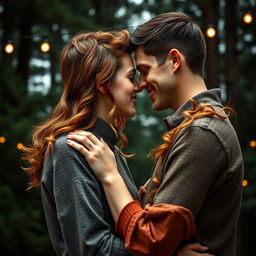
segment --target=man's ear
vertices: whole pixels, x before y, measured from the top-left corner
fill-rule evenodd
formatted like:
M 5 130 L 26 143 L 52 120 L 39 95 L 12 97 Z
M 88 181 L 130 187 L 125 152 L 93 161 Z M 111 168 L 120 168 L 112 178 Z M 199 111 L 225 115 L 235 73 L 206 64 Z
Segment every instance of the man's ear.
M 175 49 L 171 49 L 168 54 L 169 60 L 171 61 L 171 65 L 173 72 L 177 71 L 181 65 L 182 61 L 182 55 L 180 51 L 174 48 Z
M 104 84 L 100 84 L 96 83 L 96 87 L 99 92 L 103 94 L 106 94 L 105 84 L 103 83 Z

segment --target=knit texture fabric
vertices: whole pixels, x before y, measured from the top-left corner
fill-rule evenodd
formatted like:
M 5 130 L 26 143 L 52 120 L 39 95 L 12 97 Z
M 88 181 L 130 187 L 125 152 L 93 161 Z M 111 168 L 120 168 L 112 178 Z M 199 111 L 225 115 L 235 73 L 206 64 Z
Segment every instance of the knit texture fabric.
M 87 256 L 94 255 L 100 255 L 104 256 L 121 255 L 125 256 L 130 255 L 125 248 L 123 239 L 115 232 L 115 223 L 112 217 L 102 186 L 93 173 L 85 159 L 80 153 L 67 145 L 66 140 L 66 134 L 63 134 L 56 139 L 52 155 L 45 159 L 42 172 L 41 185 L 41 194 L 47 225 L 52 243 L 57 255 Z M 139 196 L 126 162 L 115 145 L 118 139 L 113 131 L 106 121 L 98 118 L 95 124 L 89 131 L 99 138 L 102 137 L 113 151 L 116 157 L 118 170 L 125 182 L 128 189 L 135 200 L 139 200 Z

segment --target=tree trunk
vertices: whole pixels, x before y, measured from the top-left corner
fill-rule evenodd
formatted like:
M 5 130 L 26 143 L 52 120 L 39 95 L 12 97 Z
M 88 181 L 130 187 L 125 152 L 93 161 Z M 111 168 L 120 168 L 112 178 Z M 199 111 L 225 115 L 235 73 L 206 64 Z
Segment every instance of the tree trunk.
M 8 41 L 12 39 L 10 36 L 13 34 L 13 19 L 9 17 L 14 17 L 12 5 L 13 3 L 9 0 L 4 0 L 3 5 L 2 21 L 3 23 L 3 36 L 1 41 L 1 45 L 5 46 L 8 42 Z M 2 48 L 2 57 L 5 63 L 11 61 L 12 59 L 12 55 L 9 55 L 4 52 L 4 48 Z
M 226 51 L 226 69 L 225 74 L 226 80 L 225 78 L 226 83 L 228 99 L 230 101 L 232 108 L 236 111 L 238 111 L 239 97 L 239 73 L 238 52 L 236 47 L 237 43 L 237 1 L 231 0 L 226 0 L 225 13 L 225 19 Z M 238 131 L 238 121 L 237 118 L 234 124 L 235 127 Z
M 34 1 L 30 0 L 26 5 L 21 8 L 20 12 L 22 13 L 20 16 L 20 37 L 19 42 L 18 57 L 17 72 L 21 77 L 23 81 L 24 85 L 24 93 L 28 92 L 27 91 L 27 86 L 29 75 L 29 62 L 31 57 L 32 37 L 31 39 L 33 21 L 34 5 Z
M 208 89 L 219 87 L 219 53 L 218 49 L 219 41 L 218 29 L 219 11 L 219 1 L 217 0 L 209 0 L 207 1 L 200 1 L 201 3 L 202 15 L 203 22 L 204 20 L 203 27 L 203 31 L 204 33 L 207 29 L 209 24 L 210 24 L 215 28 L 217 33 L 215 37 L 213 38 L 209 38 L 205 35 L 207 48 L 206 67 L 206 78 L 205 78 Z

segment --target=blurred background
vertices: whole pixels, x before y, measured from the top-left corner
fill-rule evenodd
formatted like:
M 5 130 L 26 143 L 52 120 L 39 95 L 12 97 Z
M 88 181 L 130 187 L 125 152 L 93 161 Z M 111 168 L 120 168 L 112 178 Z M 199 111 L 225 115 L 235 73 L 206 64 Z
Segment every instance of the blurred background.
M 256 0 L 109 0 L 0 0 L 0 155 L 1 159 L 0 186 L 0 255 L 55 255 L 48 236 L 41 204 L 39 188 L 26 193 L 27 175 L 19 168 L 23 164 L 20 159 L 22 146 L 30 144 L 32 127 L 48 116 L 58 100 L 62 90 L 62 85 L 59 69 L 59 58 L 61 50 L 71 36 L 80 31 L 108 30 L 126 28 L 133 32 L 135 27 L 161 12 L 182 11 L 191 16 L 200 26 L 205 34 L 208 50 L 206 69 L 206 81 L 208 88 L 221 87 L 225 103 L 229 103 L 237 112 L 232 121 L 238 133 L 243 153 L 246 173 L 243 182 L 243 201 L 239 222 L 237 255 L 242 256 L 256 255 L 255 231 L 256 227 L 256 113 L 255 109 L 256 105 Z M 168 112 L 153 113 L 148 96 L 142 93 L 137 96 L 137 116 L 127 122 L 125 130 L 129 143 L 125 152 L 137 154 L 128 162 L 138 187 L 146 181 L 151 172 L 152 162 L 147 157 L 148 152 L 161 141 L 160 133 L 165 129 L 162 119 Z

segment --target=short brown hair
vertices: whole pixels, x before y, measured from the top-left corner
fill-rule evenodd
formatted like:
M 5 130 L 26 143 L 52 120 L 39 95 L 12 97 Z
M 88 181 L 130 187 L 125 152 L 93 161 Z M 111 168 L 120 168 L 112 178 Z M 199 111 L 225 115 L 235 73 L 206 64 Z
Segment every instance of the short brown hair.
M 163 64 L 165 61 L 168 53 L 170 49 L 175 48 L 179 50 L 185 57 L 188 65 L 192 72 L 203 76 L 206 53 L 206 45 L 204 36 L 198 25 L 193 22 L 186 14 L 177 12 L 171 12 L 165 13 L 156 16 L 147 22 L 139 26 L 133 33 L 130 40 L 134 46 L 143 46 L 146 54 L 154 55 L 157 58 L 159 65 Z

